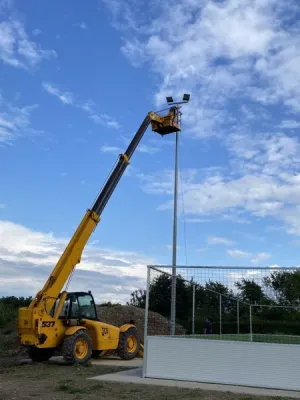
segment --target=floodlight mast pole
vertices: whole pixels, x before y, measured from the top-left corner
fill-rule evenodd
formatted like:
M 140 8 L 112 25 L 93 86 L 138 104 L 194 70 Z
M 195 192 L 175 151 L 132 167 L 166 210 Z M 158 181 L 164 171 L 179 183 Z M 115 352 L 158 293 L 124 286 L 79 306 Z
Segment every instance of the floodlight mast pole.
M 177 206 L 178 184 L 178 132 L 176 132 L 175 155 L 175 165 L 174 196 L 174 200 L 173 223 L 173 243 L 172 266 L 172 276 L 171 297 L 171 335 L 175 335 L 176 315 L 176 276 L 177 254 Z
M 179 141 L 178 132 L 176 132 L 175 153 L 175 163 L 174 186 L 174 200 L 173 223 L 173 241 L 172 264 L 172 275 L 171 298 L 171 314 L 170 335 L 173 336 L 175 335 L 176 319 L 176 276 L 177 254 L 177 209 L 178 187 L 178 147 Z M 177 108 L 178 114 L 176 115 L 181 115 L 179 104 L 183 104 L 188 102 L 190 98 L 190 94 L 184 94 L 182 102 L 174 102 L 172 97 L 167 97 L 168 104 L 174 104 Z

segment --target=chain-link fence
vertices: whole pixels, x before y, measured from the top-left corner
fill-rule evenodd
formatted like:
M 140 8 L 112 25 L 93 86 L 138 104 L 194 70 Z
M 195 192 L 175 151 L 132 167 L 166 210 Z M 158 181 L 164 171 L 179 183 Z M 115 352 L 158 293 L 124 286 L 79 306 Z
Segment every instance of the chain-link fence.
M 299 376 L 300 372 L 299 360 L 300 352 L 300 269 L 288 268 L 202 267 L 176 267 L 176 275 L 172 276 L 172 267 L 158 266 L 148 266 L 145 315 L 145 344 L 143 373 L 144 377 L 230 384 L 296 390 L 300 390 Z M 175 334 L 170 319 L 172 307 L 176 315 Z M 172 284 L 176 282 L 175 290 L 176 296 L 172 296 Z
M 171 269 L 166 269 L 163 271 L 157 268 L 148 268 L 148 285 L 146 293 L 146 305 L 145 328 L 145 334 L 152 336 L 156 335 L 167 336 L 171 334 L 171 321 L 170 316 L 171 308 L 172 286 L 172 280 Z M 181 278 L 176 277 L 176 299 L 177 304 L 176 313 L 175 335 L 182 336 L 195 333 L 195 287 L 196 285 Z
M 166 266 L 149 266 L 148 274 L 147 299 L 148 303 L 147 316 L 145 323 L 145 332 L 149 335 L 170 335 L 172 331 L 170 318 L 171 308 L 175 306 L 176 323 L 175 336 L 185 336 L 193 335 L 205 339 L 278 342 L 287 343 L 300 343 L 300 301 L 300 270 L 293 268 L 209 267 L 176 267 L 176 279 L 172 279 L 172 267 Z M 172 284 L 175 280 L 176 286 L 176 298 L 172 305 Z M 159 314 L 161 324 L 152 321 L 158 321 Z

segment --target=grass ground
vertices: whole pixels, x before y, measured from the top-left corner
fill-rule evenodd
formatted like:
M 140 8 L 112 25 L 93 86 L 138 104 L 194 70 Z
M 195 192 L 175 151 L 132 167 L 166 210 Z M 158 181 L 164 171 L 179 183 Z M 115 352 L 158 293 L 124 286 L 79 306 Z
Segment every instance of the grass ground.
M 47 363 L 27 365 L 18 365 L 14 363 L 20 358 L 17 353 L 17 344 L 15 332 L 8 330 L 0 330 L 0 400 L 27 400 L 31 399 L 56 400 L 120 400 L 124 399 L 133 400 L 196 400 L 272 400 L 271 396 L 267 398 L 219 392 L 181 389 L 168 387 L 140 385 L 90 381 L 86 378 L 90 377 L 120 371 L 125 368 L 91 365 L 80 367 Z M 247 340 L 244 335 L 240 335 L 238 340 Z M 236 334 L 231 336 L 230 340 L 237 340 Z M 208 340 L 209 336 L 197 336 Z M 284 400 L 284 398 L 277 398 L 275 400 Z M 213 337 L 220 339 L 218 334 Z
M 255 342 L 275 343 L 290 344 L 300 344 L 300 336 L 279 335 L 265 334 L 252 334 L 252 341 Z M 244 341 L 251 341 L 251 337 L 250 334 L 242 334 L 238 335 L 232 334 L 225 334 L 221 335 L 217 334 L 213 334 L 211 335 L 199 335 L 191 336 L 192 338 L 216 340 Z
M 40 398 L 44 400 L 120 400 L 124 399 L 133 400 L 196 400 L 275 400 L 275 398 L 269 397 L 267 398 L 221 392 L 182 389 L 167 387 L 139 385 L 130 384 L 92 381 L 86 378 L 122 370 L 121 368 L 91 365 L 81 367 L 44 363 L 38 364 L 14 366 L 5 366 L 0 364 L 0 400 L 23 400 L 36 399 Z M 280 398 L 276 397 L 276 400 L 284 400 L 284 397 Z

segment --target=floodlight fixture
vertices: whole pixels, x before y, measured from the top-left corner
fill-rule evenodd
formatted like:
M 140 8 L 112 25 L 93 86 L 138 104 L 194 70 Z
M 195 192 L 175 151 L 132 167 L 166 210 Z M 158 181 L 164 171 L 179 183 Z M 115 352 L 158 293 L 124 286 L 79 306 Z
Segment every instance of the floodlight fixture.
M 179 106 L 180 104 L 184 104 L 189 102 L 190 98 L 190 94 L 186 93 L 183 96 L 182 101 L 176 102 L 175 103 L 172 96 L 170 96 L 166 97 L 166 98 L 168 105 L 174 105 Z

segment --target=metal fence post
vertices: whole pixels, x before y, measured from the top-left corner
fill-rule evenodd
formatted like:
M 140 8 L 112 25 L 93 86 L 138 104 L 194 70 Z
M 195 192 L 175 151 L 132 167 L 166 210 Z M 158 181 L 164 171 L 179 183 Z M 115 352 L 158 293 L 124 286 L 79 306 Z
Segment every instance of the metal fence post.
M 239 310 L 240 312 L 239 305 L 239 300 L 237 303 L 237 333 L 239 336 L 240 332 L 240 315 Z
M 142 375 L 144 379 L 146 377 L 147 357 L 147 351 L 148 343 L 147 345 L 148 337 L 147 339 L 148 333 L 148 319 L 149 301 L 150 281 L 150 277 L 151 269 L 148 265 L 147 270 L 147 276 L 146 295 L 145 309 L 144 324 L 144 345 L 143 364 L 143 368 Z
M 195 332 L 195 284 L 193 284 L 193 301 L 192 318 L 192 333 L 194 336 Z
M 177 283 L 176 274 L 176 267 L 174 268 L 173 266 L 172 271 L 172 277 L 171 296 L 171 304 L 170 331 L 170 335 L 173 336 L 175 335 L 176 329 L 176 281 Z
M 220 293 L 220 299 L 219 297 L 220 302 L 219 305 L 220 321 L 220 335 L 222 335 L 222 296 Z
M 250 340 L 252 343 L 253 339 L 253 335 L 252 320 L 252 305 L 250 305 Z

